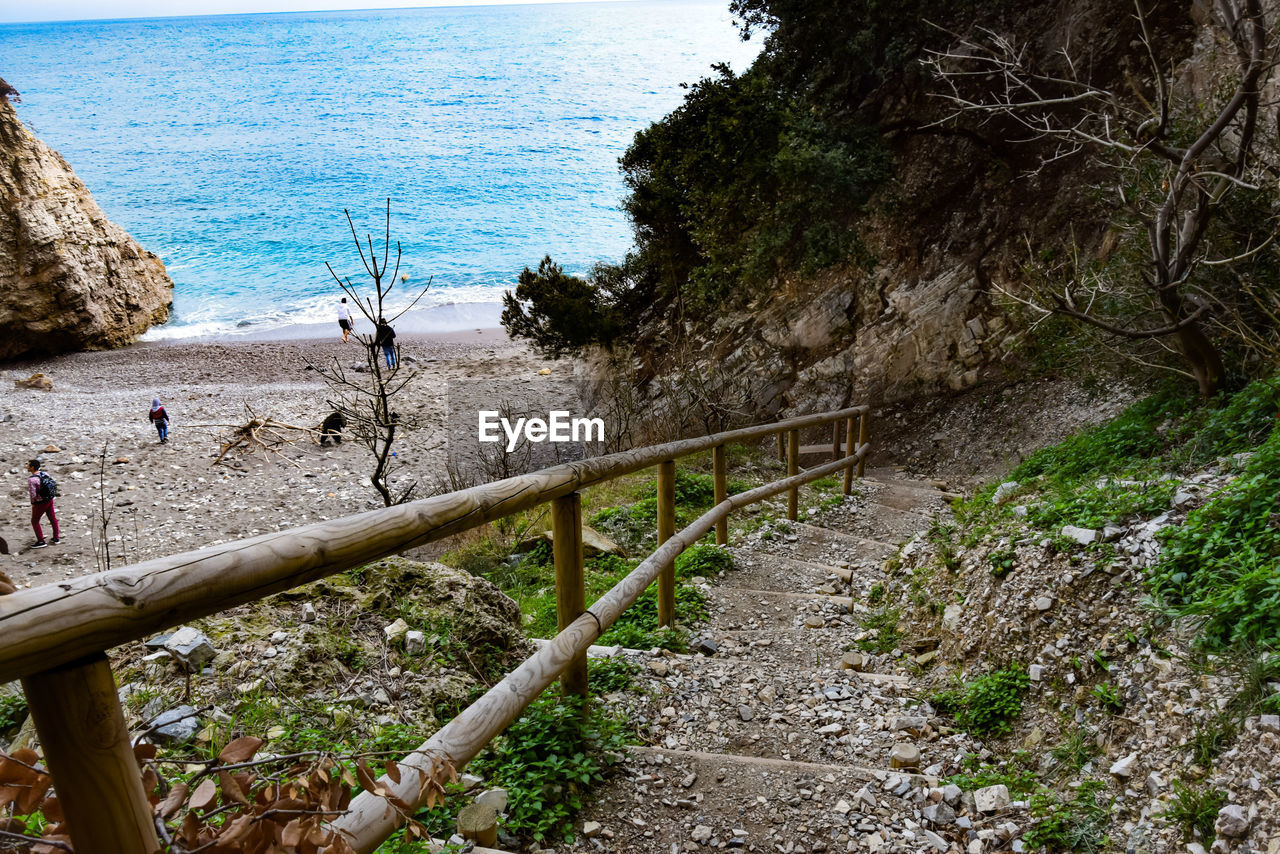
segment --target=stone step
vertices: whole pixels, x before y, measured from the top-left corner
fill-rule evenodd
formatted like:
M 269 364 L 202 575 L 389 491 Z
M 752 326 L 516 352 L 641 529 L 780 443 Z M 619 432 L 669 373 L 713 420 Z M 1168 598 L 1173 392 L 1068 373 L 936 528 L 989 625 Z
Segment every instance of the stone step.
M 807 522 L 791 521 L 787 523 L 799 534 L 804 532 L 829 535 L 833 538 L 842 541 L 859 544 L 883 550 L 897 550 L 899 542 L 886 541 L 868 538 L 860 535 L 833 528 L 816 525 Z
M 716 753 L 646 746 L 634 746 L 627 749 L 631 753 L 642 756 L 657 755 L 688 760 L 703 765 L 722 765 L 731 764 L 741 768 L 756 768 L 798 775 L 851 774 L 860 778 L 882 782 L 894 775 L 921 784 L 936 785 L 937 780 L 919 773 L 846 764 L 827 764 L 753 756 L 731 752 Z
M 845 599 L 849 599 L 848 593 L 842 591 L 835 594 L 781 591 L 741 587 L 736 587 L 729 585 L 716 585 L 712 590 L 719 589 L 744 595 L 777 598 L 789 600 L 798 600 L 811 601 L 815 600 L 826 601 Z

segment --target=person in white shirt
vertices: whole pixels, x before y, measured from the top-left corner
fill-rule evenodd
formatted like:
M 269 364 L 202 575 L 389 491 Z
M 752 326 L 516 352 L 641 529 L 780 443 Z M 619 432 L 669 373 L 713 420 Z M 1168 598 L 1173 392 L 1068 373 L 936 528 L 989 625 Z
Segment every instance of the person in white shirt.
M 338 308 L 338 321 L 342 332 L 343 342 L 349 342 L 349 336 L 353 330 L 353 319 L 347 304 L 347 299 L 343 297 Z

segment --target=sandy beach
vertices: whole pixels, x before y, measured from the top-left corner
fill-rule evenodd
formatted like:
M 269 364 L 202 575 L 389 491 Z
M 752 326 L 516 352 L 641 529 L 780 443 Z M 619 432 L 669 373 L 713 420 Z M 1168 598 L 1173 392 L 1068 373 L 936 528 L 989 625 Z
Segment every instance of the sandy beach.
M 9 363 L 4 370 L 5 401 L 0 402 L 0 446 L 8 499 L 0 529 L 12 552 L 0 565 L 20 586 L 35 586 L 99 570 L 91 533 L 106 501 L 113 567 L 265 532 L 359 512 L 382 505 L 368 481 L 370 453 L 354 441 L 324 448 L 305 438 L 276 455 L 233 453 L 215 467 L 224 431 L 212 425 L 246 423 L 246 402 L 259 414 L 290 424 L 317 426 L 327 412 L 325 383 L 308 362 L 318 365 L 334 358 L 349 366 L 364 361 L 359 344 L 341 342 L 335 325 L 333 337 L 300 339 L 152 342 L 113 351 L 83 353 Z M 572 406 L 571 366 L 546 362 L 496 328 L 398 337 L 405 365 L 418 373 L 401 400 L 401 411 L 421 426 L 396 438 L 397 461 L 428 492 L 444 475 L 451 431 L 481 408 L 494 408 L 509 394 L 525 391 Z M 25 463 L 36 456 L 60 486 L 56 506 L 63 542 L 33 551 Z M 153 395 L 161 398 L 173 419 L 169 443 L 161 445 L 147 415 Z M 40 371 L 54 383 L 51 392 L 16 388 L 13 383 Z M 105 477 L 98 476 L 105 448 Z M 53 536 L 45 519 L 45 538 Z

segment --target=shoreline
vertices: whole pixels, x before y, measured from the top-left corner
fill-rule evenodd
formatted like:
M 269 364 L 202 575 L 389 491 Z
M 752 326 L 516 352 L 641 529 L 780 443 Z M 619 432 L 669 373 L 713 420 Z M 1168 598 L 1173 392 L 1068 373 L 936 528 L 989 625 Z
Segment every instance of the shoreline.
M 501 325 L 502 304 L 494 302 L 450 303 L 422 307 L 408 311 L 391 322 L 398 336 L 429 336 L 438 340 L 456 340 L 449 336 L 478 332 L 496 331 L 506 337 Z M 254 321 L 244 320 L 233 327 L 196 332 L 188 335 L 178 334 L 185 329 L 199 329 L 200 325 L 170 327 L 166 324 L 153 327 L 139 336 L 138 343 L 150 344 L 154 343 L 258 341 L 309 340 L 323 339 L 333 335 L 341 338 L 337 320 L 335 299 L 333 320 L 327 321 L 302 321 L 261 328 Z M 356 312 L 355 333 L 369 334 L 372 330 L 371 322 Z

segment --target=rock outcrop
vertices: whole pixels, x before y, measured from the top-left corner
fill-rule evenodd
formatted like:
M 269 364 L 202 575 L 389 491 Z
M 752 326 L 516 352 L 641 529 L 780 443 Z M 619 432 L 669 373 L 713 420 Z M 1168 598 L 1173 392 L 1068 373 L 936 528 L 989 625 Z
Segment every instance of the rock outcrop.
M 109 221 L 65 160 L 29 132 L 7 99 L 0 95 L 0 331 L 0 360 L 33 354 L 109 348 L 124 345 L 152 325 L 167 320 L 174 287 L 160 259 L 133 240 L 123 229 Z

